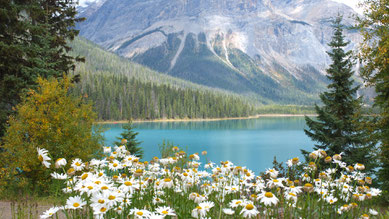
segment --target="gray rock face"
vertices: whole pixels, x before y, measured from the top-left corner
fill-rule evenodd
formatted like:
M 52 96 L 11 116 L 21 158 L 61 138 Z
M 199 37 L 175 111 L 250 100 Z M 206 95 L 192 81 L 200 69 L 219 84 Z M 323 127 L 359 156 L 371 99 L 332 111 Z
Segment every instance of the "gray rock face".
M 339 13 L 344 14 L 344 22 L 347 26 L 352 24 L 351 14 L 355 13 L 350 7 L 328 0 L 142 0 L 102 0 L 83 9 L 81 15 L 88 19 L 79 25 L 81 35 L 109 50 L 160 71 L 198 83 L 242 93 L 253 94 L 279 102 L 297 103 L 298 96 L 314 100 L 314 95 L 325 85 L 325 70 L 330 60 L 326 53 L 328 49 L 327 44 L 332 37 L 331 19 Z M 360 37 L 357 32 L 347 31 L 346 36 L 352 42 L 349 49 L 354 48 Z M 217 68 L 203 68 L 201 73 L 194 71 L 192 67 L 200 65 L 211 65 L 216 62 Z M 281 96 L 292 89 L 294 97 L 283 101 Z M 226 80 L 222 83 L 208 81 L 207 76 L 216 80 Z

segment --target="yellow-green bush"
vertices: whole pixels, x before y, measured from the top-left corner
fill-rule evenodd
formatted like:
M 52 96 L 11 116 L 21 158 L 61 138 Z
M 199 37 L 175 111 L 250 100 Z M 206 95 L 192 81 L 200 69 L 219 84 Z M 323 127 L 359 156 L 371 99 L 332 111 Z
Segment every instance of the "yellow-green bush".
M 69 162 L 77 156 L 82 159 L 90 159 L 101 148 L 100 144 L 102 140 L 101 131 L 93 129 L 93 123 L 97 117 L 93 111 L 91 103 L 89 103 L 82 97 L 77 97 L 69 94 L 69 90 L 73 85 L 68 77 L 64 76 L 61 80 L 53 78 L 48 80 L 39 78 L 37 89 L 28 91 L 23 97 L 21 102 L 16 108 L 16 115 L 9 118 L 7 131 L 3 139 L 2 153 L 0 153 L 1 167 L 6 168 L 8 173 L 7 182 L 2 182 L 1 185 L 17 186 L 19 182 L 25 182 L 27 179 L 31 188 L 23 187 L 26 189 L 32 189 L 41 193 L 48 190 L 47 182 L 51 180 L 47 172 L 36 159 L 36 155 L 37 147 L 41 148 L 45 148 L 56 152 L 56 157 L 51 158 L 54 160 L 60 157 L 66 158 Z

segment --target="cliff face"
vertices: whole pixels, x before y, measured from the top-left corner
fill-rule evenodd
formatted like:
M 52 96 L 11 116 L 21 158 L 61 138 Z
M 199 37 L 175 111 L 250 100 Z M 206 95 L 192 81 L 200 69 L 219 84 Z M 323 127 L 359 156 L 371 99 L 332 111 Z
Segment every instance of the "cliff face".
M 344 14 L 344 23 L 351 26 L 352 20 L 349 16 L 355 12 L 347 6 L 328 0 L 144 0 L 102 0 L 81 9 L 81 16 L 87 17 L 87 21 L 79 25 L 81 35 L 109 50 L 159 71 L 204 85 L 230 90 L 240 93 L 257 95 L 263 98 L 263 102 L 299 103 L 316 99 L 316 95 L 325 85 L 325 69 L 328 65 L 329 59 L 326 53 L 328 49 L 327 44 L 332 36 L 331 19 L 339 13 Z M 349 47 L 353 49 L 359 38 L 357 32 L 347 31 L 347 38 L 352 41 Z

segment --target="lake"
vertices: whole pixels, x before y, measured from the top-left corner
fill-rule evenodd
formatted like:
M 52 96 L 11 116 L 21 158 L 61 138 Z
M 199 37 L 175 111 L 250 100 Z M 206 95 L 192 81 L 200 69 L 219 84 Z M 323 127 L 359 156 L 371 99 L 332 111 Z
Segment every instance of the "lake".
M 303 130 L 306 128 L 304 117 L 263 117 L 258 119 L 236 120 L 206 121 L 180 122 L 154 122 L 134 123 L 134 130 L 139 132 L 138 139 L 143 142 L 141 145 L 144 151 L 144 160 L 150 160 L 155 156 L 160 156 L 158 145 L 166 140 L 171 142 L 183 149 L 187 148 L 189 154 L 205 151 L 208 152 L 207 158 L 216 163 L 227 160 L 232 161 L 235 165 L 246 166 L 257 173 L 271 167 L 275 155 L 279 162 L 295 157 L 302 159 L 300 149 L 311 151 L 314 143 L 305 134 Z M 111 146 L 123 130 L 121 124 L 105 124 L 104 127 L 109 129 L 104 134 L 106 139 L 105 144 Z M 205 162 L 204 156 L 199 156 L 202 158 L 201 162 Z

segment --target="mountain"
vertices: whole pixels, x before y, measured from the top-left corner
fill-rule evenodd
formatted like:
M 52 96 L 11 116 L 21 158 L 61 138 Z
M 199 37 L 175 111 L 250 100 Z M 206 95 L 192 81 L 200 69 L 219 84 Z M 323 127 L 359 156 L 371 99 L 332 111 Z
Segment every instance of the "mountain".
M 85 57 L 85 63 L 78 62 L 76 66 L 74 74 L 79 74 L 81 81 L 77 83 L 72 91 L 78 96 L 83 96 L 92 101 L 99 120 L 111 120 L 146 119 L 179 118 L 208 118 L 241 117 L 252 115 L 256 113 L 257 109 L 249 99 L 219 89 L 209 88 L 159 73 L 99 48 L 96 44 L 82 38 L 77 37 L 69 44 L 73 49 L 69 55 Z M 299 111 L 304 110 L 304 108 L 295 107 L 287 112 Z M 272 109 L 278 110 L 278 107 Z
M 346 26 L 352 24 L 352 18 L 347 17 L 355 12 L 350 7 L 329 0 L 163 0 L 100 0 L 79 9 L 80 15 L 86 17 L 86 21 L 78 25 L 80 35 L 96 43 L 107 50 L 163 73 L 209 87 L 222 89 L 245 95 L 249 95 L 262 103 L 310 104 L 318 100 L 317 94 L 325 89 L 326 84 L 325 69 L 328 65 L 327 44 L 332 37 L 331 19 L 339 13 L 343 13 Z M 360 37 L 356 31 L 350 30 L 345 34 L 351 42 L 349 49 L 354 48 Z

